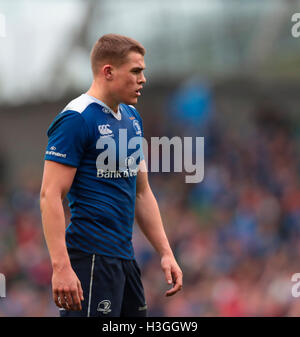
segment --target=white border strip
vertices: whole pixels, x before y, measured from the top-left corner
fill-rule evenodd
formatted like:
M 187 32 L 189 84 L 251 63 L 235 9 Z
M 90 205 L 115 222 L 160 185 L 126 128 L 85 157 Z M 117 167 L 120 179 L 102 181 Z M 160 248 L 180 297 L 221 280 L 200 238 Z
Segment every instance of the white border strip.
M 88 308 L 87 317 L 90 317 L 90 307 L 91 303 L 92 287 L 93 279 L 94 265 L 95 259 L 95 255 L 94 253 L 92 259 L 91 276 L 90 280 L 89 295 L 89 299 Z

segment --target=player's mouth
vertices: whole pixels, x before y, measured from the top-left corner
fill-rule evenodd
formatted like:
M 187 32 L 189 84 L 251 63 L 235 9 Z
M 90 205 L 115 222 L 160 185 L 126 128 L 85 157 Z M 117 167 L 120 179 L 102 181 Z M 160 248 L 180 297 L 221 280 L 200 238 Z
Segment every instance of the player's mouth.
M 140 92 L 142 88 L 142 87 L 138 89 L 135 91 L 135 92 L 137 96 L 140 96 L 141 94 L 141 92 Z

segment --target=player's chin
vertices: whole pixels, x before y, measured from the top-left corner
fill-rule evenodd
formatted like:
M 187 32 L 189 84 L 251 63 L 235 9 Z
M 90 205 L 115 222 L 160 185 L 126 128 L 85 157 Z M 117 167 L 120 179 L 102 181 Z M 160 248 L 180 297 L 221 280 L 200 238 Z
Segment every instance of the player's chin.
M 132 97 L 134 98 L 126 99 L 127 100 L 123 102 L 128 105 L 133 105 L 137 104 L 138 100 L 138 97 Z

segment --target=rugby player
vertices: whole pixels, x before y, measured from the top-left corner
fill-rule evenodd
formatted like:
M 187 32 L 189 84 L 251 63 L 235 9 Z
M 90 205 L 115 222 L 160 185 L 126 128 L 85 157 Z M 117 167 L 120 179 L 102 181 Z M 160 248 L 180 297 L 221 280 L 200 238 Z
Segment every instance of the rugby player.
M 88 91 L 71 101 L 55 118 L 47 132 L 48 137 L 40 199 L 43 229 L 53 268 L 52 283 L 53 298 L 60 311 L 60 316 L 88 316 L 135 317 L 147 315 L 147 305 L 145 299 L 140 270 L 135 259 L 132 243 L 132 228 L 135 220 L 160 257 L 162 269 L 167 282 L 171 287 L 164 295 L 171 296 L 177 293 L 182 287 L 182 272 L 176 261 L 166 236 L 157 202 L 149 185 L 147 171 L 141 143 L 134 149 L 126 147 L 125 153 L 120 153 L 120 147 L 124 148 L 124 134 L 127 140 L 138 137 L 142 140 L 143 134 L 142 119 L 134 106 L 137 102 L 146 81 L 144 74 L 145 66 L 144 58 L 145 48 L 135 40 L 118 34 L 108 34 L 101 37 L 95 44 L 91 52 L 91 66 L 93 74 L 93 81 Z M 63 201 L 67 195 L 71 214 L 70 224 L 65 229 L 65 220 Z M 115 147 L 110 147 L 111 143 L 115 143 Z

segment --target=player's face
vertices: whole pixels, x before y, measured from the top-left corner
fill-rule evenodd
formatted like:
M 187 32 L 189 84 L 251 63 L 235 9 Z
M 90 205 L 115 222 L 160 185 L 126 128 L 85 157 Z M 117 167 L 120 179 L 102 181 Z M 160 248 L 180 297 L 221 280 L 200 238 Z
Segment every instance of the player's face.
M 113 91 L 114 99 L 119 102 L 122 102 L 126 104 L 136 104 L 141 93 L 140 92 L 144 83 L 147 82 L 143 72 L 145 68 L 144 57 L 140 54 L 136 52 L 130 52 L 127 56 L 127 61 L 120 66 L 115 68 L 114 74 L 113 87 Z

